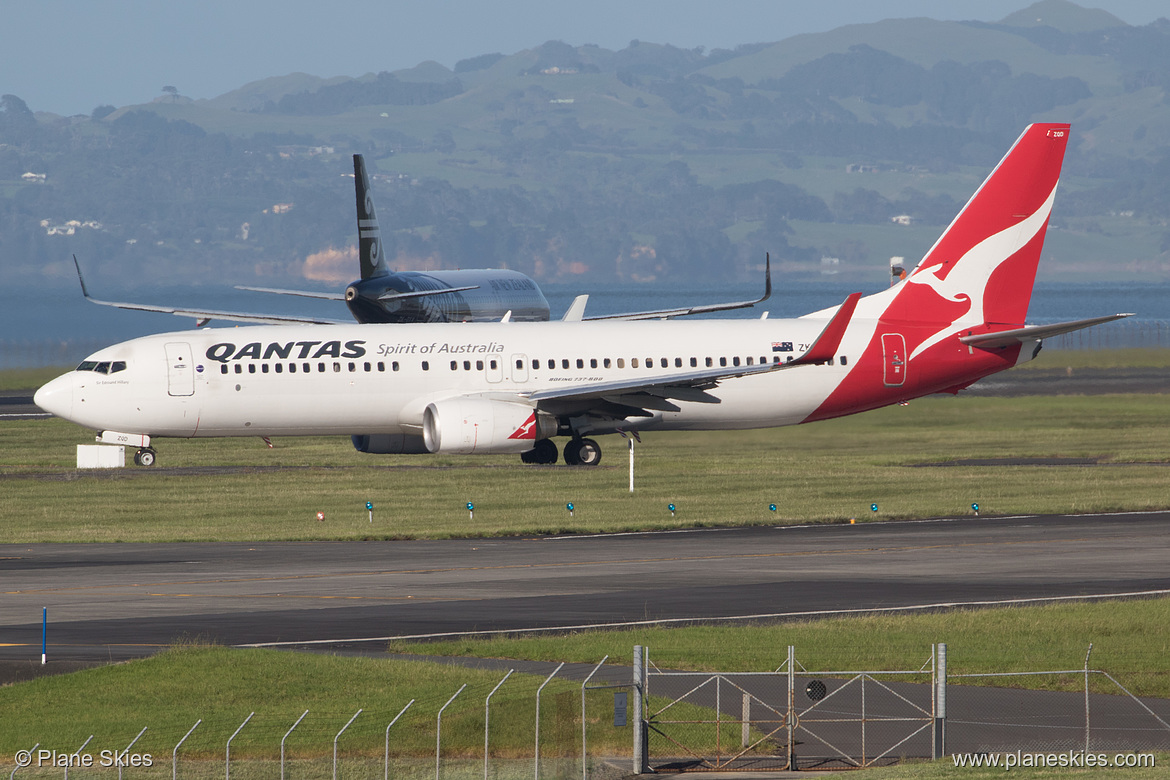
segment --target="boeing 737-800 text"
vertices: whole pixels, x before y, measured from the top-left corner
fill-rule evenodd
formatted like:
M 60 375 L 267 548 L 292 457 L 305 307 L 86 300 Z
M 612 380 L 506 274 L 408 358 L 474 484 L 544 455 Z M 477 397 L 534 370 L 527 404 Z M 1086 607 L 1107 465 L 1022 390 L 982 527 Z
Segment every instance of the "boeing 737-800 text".
M 840 306 L 793 319 L 583 322 L 527 322 L 262 326 L 177 332 L 140 338 L 101 350 L 39 390 L 34 400 L 48 412 L 101 432 L 99 440 L 138 446 L 137 463 L 154 463 L 153 438 L 348 434 L 360 451 L 375 453 L 522 453 L 526 462 L 555 463 L 559 453 L 551 438 L 565 435 L 564 460 L 590 466 L 601 459 L 595 435 L 620 431 L 757 428 L 803 423 L 861 412 L 933 393 L 958 391 L 979 379 L 1035 357 L 1043 338 L 1116 319 L 1120 314 L 1052 325 L 1026 326 L 1025 319 L 1070 129 L 1067 124 L 1034 124 L 1027 129 L 907 279 L 867 298 L 856 292 Z

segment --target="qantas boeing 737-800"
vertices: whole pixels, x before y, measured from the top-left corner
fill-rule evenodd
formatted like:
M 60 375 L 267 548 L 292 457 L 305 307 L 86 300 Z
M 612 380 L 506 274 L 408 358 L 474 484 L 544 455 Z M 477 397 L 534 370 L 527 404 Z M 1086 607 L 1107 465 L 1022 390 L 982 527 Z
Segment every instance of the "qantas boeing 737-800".
M 1025 320 L 1069 133 L 1068 124 L 1033 124 L 1024 133 L 910 275 L 896 285 L 871 296 L 851 295 L 839 306 L 794 319 L 582 322 L 527 322 L 262 326 L 177 332 L 140 338 L 103 349 L 37 391 L 35 403 L 54 414 L 100 432 L 99 441 L 138 446 L 137 463 L 154 463 L 153 438 L 350 434 L 359 451 L 374 453 L 521 453 L 526 462 L 551 463 L 559 458 L 553 436 L 569 436 L 563 450 L 566 463 L 592 466 L 601 458 L 594 436 L 618 431 L 757 428 L 795 424 L 853 414 L 933 393 L 957 392 L 979 379 L 1036 357 L 1043 338 L 1128 316 L 1119 314 L 1053 325 L 1027 326 Z

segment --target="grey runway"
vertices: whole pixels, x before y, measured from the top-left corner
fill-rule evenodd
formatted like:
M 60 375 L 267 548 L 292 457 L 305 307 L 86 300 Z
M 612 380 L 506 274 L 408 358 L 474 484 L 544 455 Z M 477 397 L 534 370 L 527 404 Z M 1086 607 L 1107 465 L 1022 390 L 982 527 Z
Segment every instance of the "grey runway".
M 1063 517 L 985 518 L 787 528 L 707 529 L 680 532 L 593 536 L 376 542 L 0 545 L 0 661 L 40 657 L 42 607 L 48 607 L 48 654 L 58 660 L 107 660 L 147 655 L 184 636 L 235 645 L 276 643 L 346 652 L 383 653 L 387 638 L 484 631 L 510 631 L 665 621 L 772 619 L 842 610 L 935 609 L 950 605 L 1075 596 L 1148 593 L 1170 590 L 1170 512 Z

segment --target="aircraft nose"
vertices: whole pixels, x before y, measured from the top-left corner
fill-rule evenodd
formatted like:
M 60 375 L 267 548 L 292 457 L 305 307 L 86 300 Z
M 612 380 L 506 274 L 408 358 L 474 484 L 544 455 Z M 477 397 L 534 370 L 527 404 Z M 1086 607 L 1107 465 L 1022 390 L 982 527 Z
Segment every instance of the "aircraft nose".
M 73 374 L 66 374 L 52 380 L 37 390 L 34 396 L 34 403 L 42 409 L 56 416 L 67 419 L 71 417 L 73 402 Z

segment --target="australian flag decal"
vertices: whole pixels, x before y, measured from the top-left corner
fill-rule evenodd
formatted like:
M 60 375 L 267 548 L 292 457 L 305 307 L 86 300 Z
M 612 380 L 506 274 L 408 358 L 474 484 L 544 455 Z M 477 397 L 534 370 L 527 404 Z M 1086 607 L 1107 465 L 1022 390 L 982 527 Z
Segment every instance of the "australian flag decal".
M 793 343 L 785 341 L 786 342 L 772 342 L 772 352 L 793 352 Z

